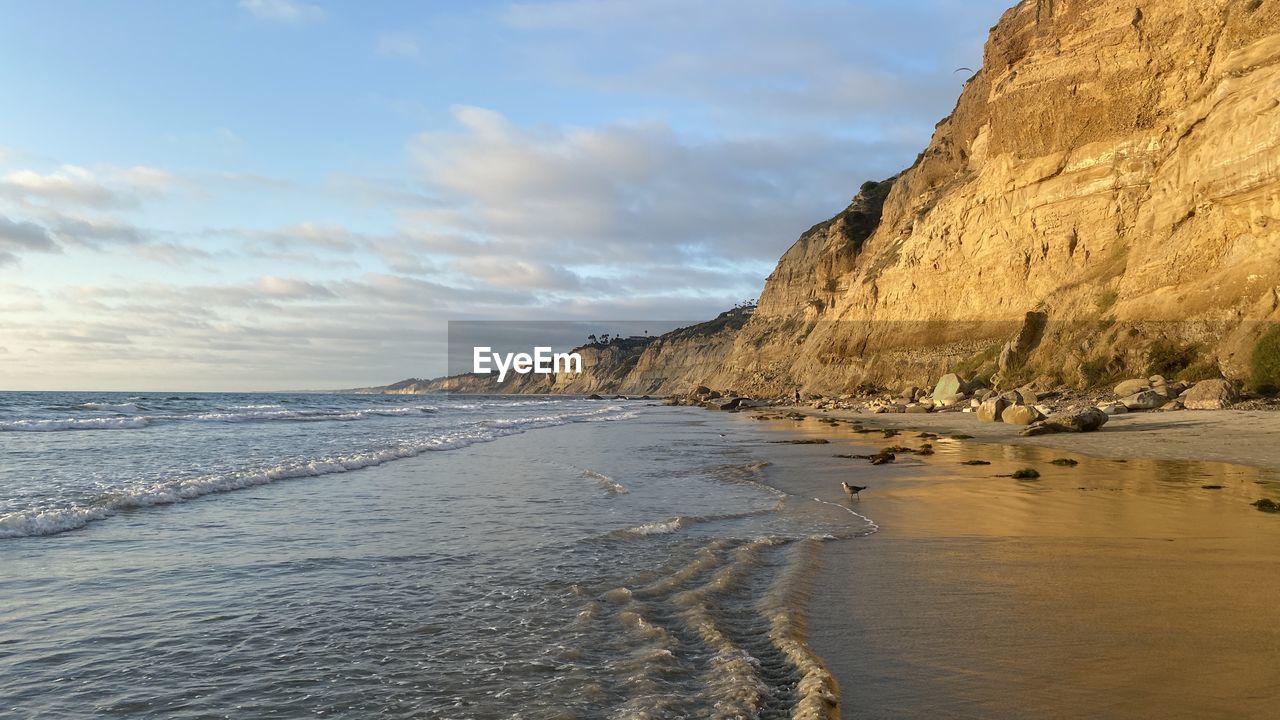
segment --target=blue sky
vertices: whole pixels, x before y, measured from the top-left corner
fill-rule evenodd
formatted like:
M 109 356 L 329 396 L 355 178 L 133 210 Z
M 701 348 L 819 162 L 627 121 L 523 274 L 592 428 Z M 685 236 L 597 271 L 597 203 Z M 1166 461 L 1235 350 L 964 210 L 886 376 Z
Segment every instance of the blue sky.
M 0 4 L 0 301 L 0 389 L 287 389 L 355 386 L 443 372 L 446 320 L 699 320 L 757 294 L 777 258 L 804 229 L 840 210 L 863 180 L 889 176 L 912 162 L 961 89 L 960 66 L 978 67 L 983 40 L 1008 0 L 890 2 L 598 0 L 539 2 L 305 2 L 301 0 L 207 0 L 107 3 L 88 1 Z

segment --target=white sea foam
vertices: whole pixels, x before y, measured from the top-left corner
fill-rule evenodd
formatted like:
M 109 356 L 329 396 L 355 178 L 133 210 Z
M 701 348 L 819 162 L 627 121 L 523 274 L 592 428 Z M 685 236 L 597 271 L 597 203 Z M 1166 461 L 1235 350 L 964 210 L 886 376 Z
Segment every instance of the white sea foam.
M 245 422 L 289 422 L 356 421 L 380 417 L 415 417 L 434 413 L 438 409 L 433 406 L 419 406 L 384 408 L 368 408 L 352 410 L 290 410 L 275 405 L 229 407 L 221 410 L 183 415 L 175 414 L 138 415 L 128 417 L 22 418 L 0 422 L 0 432 L 49 432 L 87 430 L 119 430 L 136 429 L 162 423 L 200 422 L 238 423 Z M 88 403 L 78 407 L 88 410 L 103 410 L 115 412 L 135 412 L 139 409 L 134 404 L 106 405 Z
M 459 448 L 538 428 L 581 422 L 617 420 L 632 417 L 634 413 L 620 413 L 617 406 L 589 411 L 507 421 L 501 428 L 486 427 L 483 422 L 470 429 L 450 432 L 382 449 L 279 464 L 267 467 L 125 486 L 107 491 L 86 502 L 63 508 L 37 508 L 0 515 L 0 538 L 51 535 L 80 528 L 94 521 L 104 519 L 124 510 L 176 503 L 210 494 L 227 492 L 282 480 L 347 472 L 432 452 Z
M 53 432 L 64 431 L 134 429 L 146 427 L 151 424 L 152 418 L 145 416 L 130 417 L 72 418 L 60 419 L 24 419 L 0 422 L 0 432 Z
M 138 406 L 133 402 L 117 404 L 99 403 L 94 403 L 90 402 L 77 406 L 81 409 L 96 411 L 104 411 L 124 413 L 135 413 L 139 411 Z

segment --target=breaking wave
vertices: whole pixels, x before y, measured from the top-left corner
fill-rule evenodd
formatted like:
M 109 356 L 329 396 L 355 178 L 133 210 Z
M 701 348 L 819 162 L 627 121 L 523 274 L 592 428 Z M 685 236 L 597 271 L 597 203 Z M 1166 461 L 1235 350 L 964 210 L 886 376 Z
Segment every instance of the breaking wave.
M 125 510 L 177 503 L 211 494 L 228 492 L 288 479 L 343 473 L 421 455 L 428 452 L 449 450 L 489 441 L 533 429 L 579 422 L 618 420 L 633 416 L 618 406 L 609 406 L 594 411 L 548 415 L 498 423 L 482 422 L 467 430 L 456 431 L 380 449 L 283 463 L 270 466 L 124 486 L 105 491 L 90 499 L 64 507 L 28 509 L 0 515 L 0 538 L 52 535 L 84 527 L 92 522 L 105 519 Z

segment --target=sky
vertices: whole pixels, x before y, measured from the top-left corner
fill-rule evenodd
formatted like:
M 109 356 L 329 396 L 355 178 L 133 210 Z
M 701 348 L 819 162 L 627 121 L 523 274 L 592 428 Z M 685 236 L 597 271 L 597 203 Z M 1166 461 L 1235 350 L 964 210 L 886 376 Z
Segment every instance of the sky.
M 548 321 L 700 321 L 758 294 L 778 258 L 803 230 L 843 209 L 862 181 L 889 177 L 910 164 L 951 109 L 989 31 L 1011 0 L 621 0 L 346 2 L 315 0 L 77 0 L 0 4 L 0 381 L 0 390 L 285 390 L 354 387 L 443 374 L 448 320 Z

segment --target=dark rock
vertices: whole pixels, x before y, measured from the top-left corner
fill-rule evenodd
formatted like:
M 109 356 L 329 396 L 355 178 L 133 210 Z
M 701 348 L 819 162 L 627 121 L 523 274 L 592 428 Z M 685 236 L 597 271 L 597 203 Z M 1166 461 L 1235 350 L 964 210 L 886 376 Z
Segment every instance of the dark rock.
M 1051 464 L 1059 466 L 1073 467 L 1078 465 L 1078 461 L 1068 458 L 1058 458 L 1051 461 Z
M 992 464 L 988 461 L 976 459 L 964 461 L 960 464 L 965 465 L 975 466 L 982 465 L 988 465 Z
M 1025 468 L 1016 471 L 1009 476 L 1015 479 L 1036 479 L 1040 477 L 1040 473 L 1034 469 L 1030 468 Z
M 1269 499 L 1261 499 L 1251 504 L 1260 511 L 1271 513 L 1280 513 L 1280 505 Z

